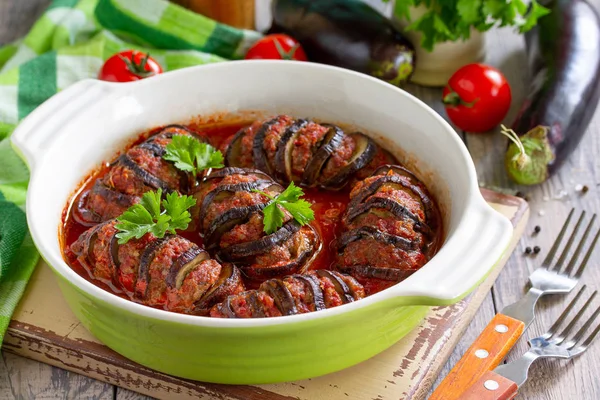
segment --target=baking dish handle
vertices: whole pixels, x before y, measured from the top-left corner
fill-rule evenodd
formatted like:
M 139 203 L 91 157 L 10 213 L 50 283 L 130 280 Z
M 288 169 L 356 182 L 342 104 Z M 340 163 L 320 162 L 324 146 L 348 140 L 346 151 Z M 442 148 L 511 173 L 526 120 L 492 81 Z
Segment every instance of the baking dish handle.
M 110 83 L 92 79 L 87 79 L 75 83 L 48 99 L 21 121 L 11 136 L 11 142 L 14 149 L 25 161 L 32 171 L 35 164 L 41 160 L 54 141 L 62 127 L 83 108 L 92 107 L 102 97 L 115 90 L 118 84 Z
M 467 208 L 467 213 L 451 237 L 443 247 L 429 263 L 426 268 L 419 270 L 408 279 L 390 289 L 388 295 L 401 304 L 424 305 L 449 305 L 455 303 L 466 296 L 481 283 L 498 263 L 508 248 L 513 234 L 513 227 L 511 222 L 485 202 L 482 196 L 478 195 Z

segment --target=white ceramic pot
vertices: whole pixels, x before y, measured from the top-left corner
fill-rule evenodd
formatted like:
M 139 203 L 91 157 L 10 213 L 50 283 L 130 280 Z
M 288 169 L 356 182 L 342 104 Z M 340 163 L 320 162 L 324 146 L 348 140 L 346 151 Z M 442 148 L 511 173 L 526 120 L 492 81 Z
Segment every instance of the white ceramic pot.
M 409 38 L 414 45 L 416 50 L 416 68 L 410 82 L 426 86 L 433 86 L 438 87 L 445 86 L 452 74 L 461 67 L 467 64 L 484 61 L 485 55 L 485 35 L 473 28 L 469 39 L 462 41 L 438 43 L 431 52 L 426 50 L 420 46 L 422 36 L 420 32 L 410 31 L 404 31 L 403 34 Z M 424 14 L 428 10 L 423 6 L 419 6 L 411 9 L 411 19 L 414 21 Z M 399 26 L 403 28 L 409 25 L 409 21 L 398 21 Z

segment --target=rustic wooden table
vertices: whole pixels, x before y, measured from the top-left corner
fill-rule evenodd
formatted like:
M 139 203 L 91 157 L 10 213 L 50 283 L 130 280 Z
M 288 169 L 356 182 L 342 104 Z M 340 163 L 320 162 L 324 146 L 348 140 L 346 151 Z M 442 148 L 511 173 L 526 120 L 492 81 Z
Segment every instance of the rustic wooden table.
M 508 181 L 503 169 L 502 159 L 505 141 L 499 134 L 474 135 L 470 134 L 462 135 L 475 162 L 481 185 L 495 189 L 502 188 L 512 193 L 520 189 L 529 196 L 532 212 L 528 230 L 441 373 L 439 379 L 443 378 L 498 310 L 518 299 L 524 292 L 528 274 L 541 262 L 541 257 L 524 256 L 523 252 L 526 246 L 540 246 L 544 255 L 571 207 L 594 212 L 600 212 L 600 163 L 596 158 L 600 151 L 600 112 L 599 108 L 584 140 L 560 173 L 544 184 L 534 188 L 517 188 Z M 140 399 L 145 397 L 112 385 L 15 355 L 3 352 L 0 357 L 0 399 L 70 399 L 74 398 L 105 399 Z M 597 374 L 600 364 L 600 345 L 596 344 L 582 358 L 572 361 L 541 361 L 531 370 L 529 382 L 521 389 L 518 399 L 589 400 L 600 398 L 600 379 Z M 506 122 L 512 121 L 528 86 L 523 39 L 508 29 L 500 29 L 487 34 L 487 62 L 501 69 L 510 82 L 513 92 L 513 106 Z M 51 0 L 0 0 L 0 46 L 25 34 Z M 538 307 L 538 317 L 526 335 L 541 334 L 560 313 L 565 304 L 564 297 L 542 299 Z M 410 86 L 409 90 L 423 99 L 443 115 L 439 90 Z M 600 251 L 597 251 L 583 278 L 589 286 L 600 289 Z M 521 340 L 508 358 L 513 359 L 526 350 L 526 340 Z M 586 185 L 591 189 L 584 196 L 574 189 L 579 184 Z M 536 236 L 531 235 L 534 225 L 539 225 L 543 230 Z

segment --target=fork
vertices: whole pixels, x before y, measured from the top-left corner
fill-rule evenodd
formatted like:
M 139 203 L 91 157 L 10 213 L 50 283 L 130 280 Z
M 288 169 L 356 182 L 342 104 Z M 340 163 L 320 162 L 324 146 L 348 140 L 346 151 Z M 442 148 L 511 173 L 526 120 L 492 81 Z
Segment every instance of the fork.
M 596 233 L 581 263 L 577 267 L 577 261 L 583 251 L 596 217 L 595 213 L 588 224 L 581 239 L 568 263 L 565 268 L 565 263 L 585 218 L 586 212 L 582 212 L 559 257 L 554 265 L 553 261 L 567 232 L 575 211 L 574 207 L 570 212 L 542 265 L 533 271 L 529 277 L 531 286 L 527 293 L 518 301 L 505 307 L 501 312 L 496 315 L 433 393 L 429 400 L 448 400 L 457 399 L 464 389 L 471 386 L 475 382 L 486 372 L 494 368 L 503 360 L 515 343 L 535 318 L 535 306 L 540 297 L 549 294 L 567 294 L 576 286 L 586 267 L 600 236 L 600 228 Z
M 600 307 L 592 314 L 578 331 L 568 340 L 569 335 L 597 294 L 595 290 L 585 303 L 563 330 L 559 334 L 558 329 L 569 315 L 586 288 L 585 284 L 556 321 L 546 333 L 529 341 L 530 349 L 517 360 L 498 367 L 494 370 L 487 372 L 459 398 L 463 400 L 501 400 L 514 398 L 518 390 L 527 380 L 529 369 L 534 362 L 541 358 L 554 358 L 571 359 L 580 355 L 587 350 L 600 331 L 600 325 L 591 331 L 591 326 L 600 314 Z

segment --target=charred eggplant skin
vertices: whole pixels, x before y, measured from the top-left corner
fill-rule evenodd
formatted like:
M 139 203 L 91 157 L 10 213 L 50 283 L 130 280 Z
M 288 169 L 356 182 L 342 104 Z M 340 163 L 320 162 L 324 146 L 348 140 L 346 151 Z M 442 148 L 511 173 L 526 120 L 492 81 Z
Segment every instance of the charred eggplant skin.
M 398 86 L 408 80 L 414 69 L 415 54 L 413 45 L 384 17 L 368 5 L 359 0 L 275 0 L 273 6 L 274 23 L 271 31 L 287 33 L 300 42 L 311 61 L 338 66 L 371 75 Z
M 269 298 L 282 316 L 293 315 L 306 312 L 323 310 L 333 305 L 328 306 L 325 300 L 326 295 L 322 285 L 322 279 L 330 281 L 342 304 L 350 303 L 363 298 L 365 294 L 362 285 L 350 276 L 333 271 L 323 270 L 316 270 L 302 275 L 296 274 L 279 279 L 273 279 L 263 282 L 258 290 L 251 290 L 235 295 L 229 296 L 220 303 L 213 306 L 210 312 L 210 316 L 224 318 L 238 318 L 250 316 L 254 318 L 267 317 L 263 305 L 258 299 L 258 294 L 264 295 Z M 289 290 L 283 281 L 294 280 L 303 284 L 304 288 L 304 294 Z M 238 315 L 232 306 L 232 302 L 235 298 L 244 300 L 246 304 L 242 311 L 245 315 Z M 301 310 L 295 304 L 302 303 L 312 307 Z M 347 283 L 351 282 L 352 289 Z
M 555 0 L 551 2 L 552 12 L 539 19 L 537 26 L 525 34 L 529 64 L 531 85 L 528 91 L 528 96 L 511 128 L 518 134 L 523 135 L 537 126 L 545 126 L 549 128 L 547 135 L 548 143 L 554 154 L 554 160 L 548 165 L 546 174 L 533 183 L 540 183 L 555 173 L 567 159 L 582 139 L 599 102 L 600 96 L 600 16 L 594 7 L 584 0 Z

